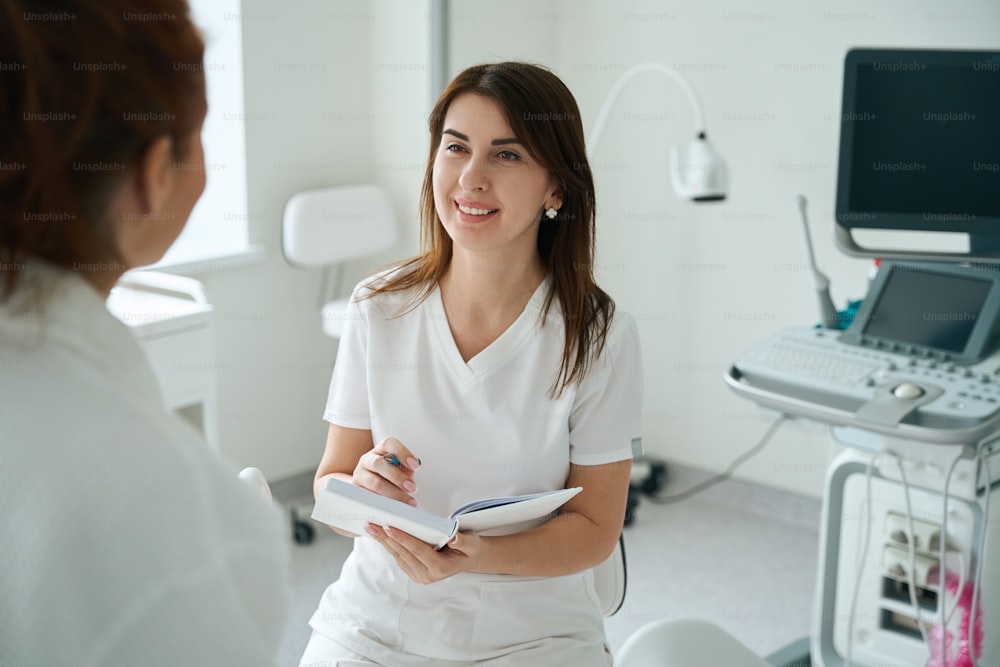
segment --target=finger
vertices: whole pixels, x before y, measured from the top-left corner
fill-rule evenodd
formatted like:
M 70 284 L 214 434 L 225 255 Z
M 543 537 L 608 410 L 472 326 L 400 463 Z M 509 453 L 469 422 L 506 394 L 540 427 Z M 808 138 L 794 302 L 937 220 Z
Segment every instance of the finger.
M 434 549 L 419 539 L 401 530 L 388 526 L 384 526 L 380 529 L 384 535 L 385 544 L 389 546 L 400 564 L 404 563 L 412 570 L 426 570 L 427 566 L 425 559 L 436 553 Z
M 365 531 L 377 539 L 382 545 L 394 558 L 399 566 L 415 581 L 424 582 L 429 581 L 427 575 L 428 567 L 412 550 L 413 543 L 403 544 L 408 538 L 420 545 L 428 546 L 404 532 L 387 526 L 381 527 L 370 524 Z
M 377 471 L 373 471 L 360 464 L 352 476 L 353 484 L 382 496 L 415 506 L 416 502 L 408 492 L 394 481 L 386 478 Z
M 365 533 L 380 543 L 392 556 L 396 557 L 399 548 L 394 542 L 386 533 L 383 527 L 375 524 L 368 524 L 365 528 Z
M 398 548 L 394 552 L 397 563 L 418 583 L 429 583 L 449 577 L 462 570 L 466 556 L 463 552 L 447 549 L 440 551 L 409 534 L 397 529 L 386 526 L 384 531 L 390 541 L 394 541 Z
M 386 544 L 391 546 L 392 553 L 400 567 L 404 569 L 415 582 L 427 583 L 431 581 L 429 576 L 430 568 L 425 558 L 432 558 L 437 552 L 430 546 L 406 532 L 390 526 L 383 526 L 383 530 L 386 536 Z
M 472 557 L 478 548 L 479 544 L 479 535 L 473 532 L 468 531 L 466 532 L 457 532 L 445 546 L 445 549 L 453 553 L 459 554 L 464 557 L 468 558 Z
M 432 546 L 404 531 L 390 526 L 385 526 L 383 529 L 388 538 L 392 540 L 399 545 L 400 549 L 408 552 L 418 559 L 422 559 L 421 557 L 436 551 Z
M 416 471 L 420 466 L 420 459 L 400 441 L 394 437 L 388 436 L 381 441 L 375 450 L 380 456 L 390 455 L 395 457 L 396 465 L 407 468 L 411 472 Z
M 406 466 L 399 464 L 395 454 L 383 454 L 376 448 L 359 458 L 359 467 L 363 468 L 395 485 L 403 493 L 410 494 L 417 491 L 417 485 L 413 478 L 413 471 Z M 391 497 L 399 497 L 392 493 Z M 411 496 L 407 495 L 407 503 Z M 392 461 L 397 461 L 394 465 Z
M 373 451 L 371 454 L 369 469 L 374 473 L 389 481 L 406 494 L 410 494 L 417 491 L 417 485 L 413 478 L 413 472 L 408 468 L 404 466 L 391 463 L 387 458 L 388 455 L 382 456 Z

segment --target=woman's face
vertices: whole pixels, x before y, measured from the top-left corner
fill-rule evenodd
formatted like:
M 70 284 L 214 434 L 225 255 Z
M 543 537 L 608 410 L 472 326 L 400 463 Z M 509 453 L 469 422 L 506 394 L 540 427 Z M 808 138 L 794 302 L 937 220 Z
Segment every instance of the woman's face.
M 446 113 L 441 141 L 435 157 L 432 181 L 436 210 L 457 251 L 498 253 L 511 262 L 526 262 L 536 251 L 538 228 L 543 211 L 549 207 L 559 208 L 562 203 L 561 196 L 546 169 L 533 160 L 509 127 L 499 107 L 487 97 L 467 93 L 454 98 Z
M 196 203 L 203 193 L 206 185 L 206 173 L 202 137 L 202 127 L 200 123 L 187 140 L 184 154 L 172 164 L 175 173 L 174 188 L 166 206 L 163 233 L 150 237 L 150 249 L 158 255 L 157 262 L 181 233 Z
M 204 155 L 201 134 L 202 128 L 200 124 L 186 141 L 182 155 L 176 158 L 169 153 L 162 157 L 162 164 L 158 167 L 170 171 L 169 177 L 160 181 L 161 194 L 155 198 L 159 203 L 154 211 L 138 216 L 134 221 L 127 220 L 119 227 L 118 244 L 123 263 L 128 267 L 143 266 L 159 261 L 182 231 L 195 205 L 205 189 L 206 179 Z

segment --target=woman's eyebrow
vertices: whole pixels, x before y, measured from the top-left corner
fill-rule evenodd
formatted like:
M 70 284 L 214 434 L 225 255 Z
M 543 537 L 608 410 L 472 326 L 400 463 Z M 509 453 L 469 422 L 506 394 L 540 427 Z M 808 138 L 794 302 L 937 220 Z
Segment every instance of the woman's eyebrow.
M 522 143 L 515 137 L 511 137 L 509 138 L 502 138 L 491 141 L 491 145 L 498 146 L 498 145 L 517 144 Z M 442 134 L 449 134 L 463 141 L 469 141 L 469 137 L 462 133 L 452 129 L 445 129 Z

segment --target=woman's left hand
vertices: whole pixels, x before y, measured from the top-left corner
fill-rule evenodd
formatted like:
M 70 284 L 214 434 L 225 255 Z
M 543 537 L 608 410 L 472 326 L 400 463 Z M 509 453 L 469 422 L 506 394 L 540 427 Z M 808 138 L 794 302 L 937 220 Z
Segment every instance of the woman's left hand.
M 399 529 L 369 524 L 366 529 L 367 534 L 379 541 L 382 545 L 395 559 L 400 568 L 416 583 L 428 584 L 443 580 L 458 573 L 471 570 L 482 545 L 482 541 L 479 535 L 473 532 L 458 533 L 440 550 Z

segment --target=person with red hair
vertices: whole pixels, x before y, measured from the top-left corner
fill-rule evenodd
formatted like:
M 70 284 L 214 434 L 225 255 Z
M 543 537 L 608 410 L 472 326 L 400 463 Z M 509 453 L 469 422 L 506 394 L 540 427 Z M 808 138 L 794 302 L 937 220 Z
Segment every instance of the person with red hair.
M 200 133 L 206 110 L 202 39 L 183 0 L 7 0 L 0 5 L 0 353 L 0 651 L 1 665 L 272 665 L 285 625 L 287 552 L 280 516 L 213 457 L 204 441 L 165 408 L 155 379 L 131 332 L 106 310 L 105 300 L 122 272 L 157 261 L 179 234 L 206 184 Z

